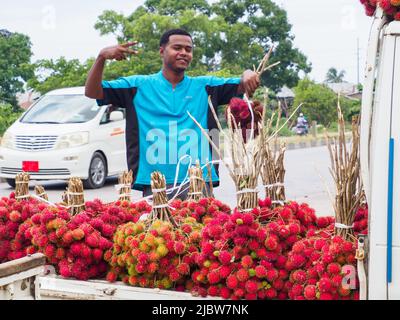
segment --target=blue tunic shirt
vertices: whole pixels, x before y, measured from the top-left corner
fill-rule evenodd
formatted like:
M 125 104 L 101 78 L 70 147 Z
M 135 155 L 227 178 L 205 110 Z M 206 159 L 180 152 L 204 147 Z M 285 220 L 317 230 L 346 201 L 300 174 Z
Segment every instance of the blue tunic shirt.
M 185 76 L 181 82 L 173 89 L 172 85 L 163 75 L 161 71 L 148 76 L 138 75 L 125 77 L 112 81 L 103 81 L 104 100 L 98 100 L 98 105 L 111 104 L 126 108 L 126 132 L 127 160 L 128 168 L 133 170 L 135 181 L 134 189 L 142 190 L 144 185 L 150 185 L 150 176 L 153 171 L 161 171 L 165 176 L 167 184 L 174 183 L 178 162 L 182 160 L 179 166 L 178 182 L 182 182 L 186 175 L 191 157 L 193 166 L 197 160 L 203 165 L 216 157 L 206 138 L 198 127 L 189 116 L 188 111 L 210 134 L 218 145 L 218 138 L 215 134 L 216 124 L 208 104 L 208 97 L 210 96 L 214 107 L 229 103 L 231 98 L 238 95 L 237 91 L 241 78 L 220 78 L 212 76 L 193 77 Z M 218 185 L 218 166 L 212 165 L 212 180 L 214 185 Z M 208 181 L 207 170 L 204 170 L 204 176 Z

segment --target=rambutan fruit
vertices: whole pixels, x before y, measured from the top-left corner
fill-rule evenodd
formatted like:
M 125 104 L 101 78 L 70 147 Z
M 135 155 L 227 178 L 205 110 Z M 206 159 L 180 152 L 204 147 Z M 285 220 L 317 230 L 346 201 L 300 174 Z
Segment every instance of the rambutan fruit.
M 347 253 L 354 252 L 355 250 L 353 243 L 348 241 L 346 241 L 342 244 L 342 248 L 345 253 Z
M 269 288 L 263 291 L 265 291 L 265 298 L 271 300 L 276 299 L 278 295 L 278 293 L 276 289 L 274 288 Z
M 220 276 L 218 271 L 214 270 L 209 273 L 208 272 L 207 279 L 208 280 L 210 284 L 215 284 L 219 282 L 220 280 Z
M 343 286 L 339 286 L 338 290 L 338 294 L 342 297 L 346 297 L 350 296 L 351 292 L 351 289 L 349 288 L 344 288 Z
M 245 295 L 245 290 L 241 288 L 236 288 L 238 289 L 235 289 L 233 294 L 238 298 L 243 298 Z
M 99 245 L 98 247 L 102 250 L 104 251 L 105 250 L 112 248 L 113 244 L 112 242 L 103 237 L 100 237 L 99 241 Z
M 247 270 L 243 268 L 239 269 L 236 273 L 236 275 L 237 279 L 241 282 L 244 282 L 248 280 L 249 279 L 249 275 L 248 270 Z
M 272 282 L 272 287 L 278 291 L 282 290 L 284 287 L 285 283 L 284 281 L 280 279 L 277 279 Z
M 99 245 L 99 238 L 95 233 L 91 233 L 93 234 L 88 235 L 85 240 L 88 245 L 93 248 L 97 248 Z
M 232 293 L 230 289 L 225 287 L 221 287 L 220 290 L 220 297 L 224 299 L 229 299 L 229 297 L 230 297 Z
M 184 253 L 186 249 L 186 247 L 184 243 L 179 241 L 175 241 L 173 248 L 173 250 L 174 250 L 176 254 L 180 255 Z
M 73 239 L 78 241 L 84 238 L 85 235 L 83 230 L 79 228 L 78 228 L 74 230 L 72 230 L 72 235 Z
M 271 251 L 275 251 L 276 250 L 278 246 L 278 241 L 274 238 L 270 237 L 266 239 L 264 243 L 266 248 Z
M 299 241 L 294 244 L 292 248 L 292 252 L 299 254 L 303 253 L 306 247 L 305 246 L 303 242 Z
M 333 295 L 331 293 L 325 292 L 321 292 L 319 296 L 319 300 L 333 300 Z
M 241 260 L 241 264 L 243 268 L 248 269 L 252 267 L 253 263 L 253 258 L 252 260 L 251 256 L 247 255 L 245 256 L 243 256 Z
M 307 273 L 303 270 L 297 270 L 292 273 L 292 278 L 294 282 L 300 284 L 304 284 L 307 280 Z
M 318 228 L 323 229 L 321 228 L 326 228 L 330 223 L 329 219 L 326 217 L 318 217 L 316 223 Z
M 341 266 L 337 263 L 330 263 L 327 267 L 327 272 L 331 275 L 336 275 L 341 273 Z
M 101 249 L 95 248 L 92 251 L 92 255 L 93 259 L 97 262 L 103 259 L 103 251 Z
M 333 262 L 334 260 L 334 259 L 333 255 L 329 253 L 326 253 L 322 255 L 322 262 L 327 265 Z
M 266 277 L 267 273 L 267 271 L 265 267 L 261 265 L 259 265 L 255 267 L 255 273 L 257 277 L 261 279 Z
M 226 279 L 230 274 L 232 270 L 229 266 L 224 265 L 219 268 L 219 272 L 222 279 Z
M 258 290 L 258 284 L 257 282 L 252 280 L 247 280 L 245 284 L 245 288 L 248 293 L 256 293 Z
M 135 267 L 136 272 L 140 274 L 146 272 L 146 266 L 143 264 L 138 263 Z
M 318 283 L 318 287 L 321 293 L 326 293 L 331 291 L 332 287 L 331 280 L 328 278 L 321 278 L 319 282 Z
M 296 297 L 302 295 L 303 291 L 303 286 L 300 284 L 296 284 L 298 283 L 294 284 L 293 285 L 290 291 L 292 295 L 292 296 Z
M 226 280 L 226 284 L 229 289 L 236 289 L 238 286 L 239 281 L 238 280 L 236 276 L 234 275 L 230 275 Z
M 178 272 L 182 275 L 188 275 L 190 272 L 190 266 L 186 263 L 181 263 L 176 267 L 178 268 L 176 268 Z
M 266 278 L 270 283 L 277 279 L 279 277 L 279 273 L 278 270 L 274 269 L 269 269 L 271 270 L 267 270 Z
M 230 264 L 232 259 L 232 255 L 227 251 L 223 250 L 222 252 L 221 250 L 218 256 L 218 259 L 221 263 L 222 265 L 226 265 Z
M 13 222 L 18 222 L 22 221 L 22 217 L 20 212 L 13 210 L 15 211 L 11 211 L 9 215 L 9 219 Z
M 68 266 L 66 265 L 59 267 L 59 273 L 62 277 L 66 278 L 70 278 L 72 275 L 72 274 Z
M 169 274 L 169 277 L 172 282 L 176 282 L 177 281 L 181 278 L 181 274 L 178 274 L 180 273 L 176 270 L 172 270 Z
M 219 294 L 220 290 L 218 286 L 210 286 L 207 290 L 208 295 L 213 296 L 211 297 L 215 297 L 219 296 Z
M 60 260 L 64 259 L 65 255 L 65 250 L 62 248 L 57 248 L 55 253 L 55 257 Z

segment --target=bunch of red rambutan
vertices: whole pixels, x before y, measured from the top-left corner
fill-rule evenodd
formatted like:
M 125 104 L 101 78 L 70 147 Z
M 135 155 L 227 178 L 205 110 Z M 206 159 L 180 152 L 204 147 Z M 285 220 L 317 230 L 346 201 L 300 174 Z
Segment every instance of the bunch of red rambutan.
M 197 247 L 189 242 L 187 237 L 180 228 L 175 228 L 167 221 L 155 220 L 147 230 L 144 222 L 132 223 L 128 223 L 119 227 L 114 237 L 114 241 L 112 250 L 107 251 L 104 258 L 110 263 L 111 269 L 107 276 L 107 281 L 115 281 L 119 278 L 124 282 L 133 286 L 150 287 L 156 287 L 162 289 L 170 289 L 175 286 L 184 291 L 186 279 L 190 274 L 191 257 L 189 253 L 197 251 Z M 186 230 L 189 232 L 193 230 Z
M 108 266 L 103 256 L 105 252 L 112 247 L 112 240 L 117 227 L 130 221 L 137 221 L 141 214 L 150 212 L 151 208 L 147 203 L 143 203 L 131 204 L 127 202 L 119 203 L 104 204 L 99 200 L 85 202 L 86 210 L 72 217 L 63 209 L 55 207 L 48 207 L 42 212 L 32 217 L 33 227 L 29 230 L 32 235 L 32 244 L 37 250 L 45 254 L 49 262 L 55 266 L 61 276 L 69 278 L 72 277 L 80 280 L 84 280 L 101 277 L 106 273 Z
M 229 206 L 214 198 L 201 198 L 198 202 L 192 201 L 183 201 L 178 199 L 173 201 L 171 205 L 174 209 L 172 212 L 174 219 L 179 222 L 183 218 L 190 217 L 195 218 L 198 223 L 207 224 L 212 218 L 222 212 L 230 214 L 231 210 Z
M 373 16 L 377 7 L 378 6 L 382 8 L 389 19 L 400 20 L 400 1 L 398 0 L 360 0 L 360 1 L 363 5 L 365 9 L 366 14 L 369 16 Z
M 288 257 L 285 267 L 290 274 L 287 285 L 289 299 L 300 300 L 358 300 L 356 269 L 355 267 L 356 261 L 355 255 L 356 247 L 353 242 L 346 241 L 341 237 L 335 236 L 327 239 L 318 237 L 306 238 L 295 243 Z
M 354 229 L 355 235 L 367 235 L 368 233 L 368 208 L 367 204 L 364 204 L 360 206 L 360 207 L 357 211 L 356 216 L 355 214 Z
M 258 125 L 262 118 L 263 112 L 263 105 L 258 101 L 251 102 L 250 105 L 242 99 L 238 98 L 232 98 L 226 111 L 226 120 L 230 122 L 233 129 L 239 128 L 238 129 L 242 130 L 242 136 L 245 143 L 251 135 L 251 129 L 254 128 L 254 138 L 259 134 L 259 125 Z M 228 110 L 230 111 L 231 116 L 230 118 Z
M 194 285 L 192 289 L 192 294 L 203 296 L 209 295 L 222 297 L 226 299 L 258 299 L 258 293 L 266 288 L 267 284 L 263 279 L 269 269 L 273 269 L 273 265 L 268 259 L 274 259 L 276 252 L 281 249 L 276 246 L 270 251 L 264 246 L 268 233 L 256 220 L 254 213 L 241 213 L 235 210 L 232 215 L 221 213 L 213 219 L 204 227 L 202 235 L 201 250 L 195 257 L 198 268 L 191 274 Z M 269 271 L 271 275 L 275 271 Z
M 0 263 L 21 258 L 29 254 L 34 253 L 34 251 L 26 249 L 30 246 L 30 239 L 25 236 L 25 233 L 29 226 L 30 217 L 36 213 L 44 209 L 46 205 L 37 201 L 37 200 L 31 198 L 17 202 L 15 198 L 15 194 L 11 193 L 10 197 L 3 197 L 0 201 Z

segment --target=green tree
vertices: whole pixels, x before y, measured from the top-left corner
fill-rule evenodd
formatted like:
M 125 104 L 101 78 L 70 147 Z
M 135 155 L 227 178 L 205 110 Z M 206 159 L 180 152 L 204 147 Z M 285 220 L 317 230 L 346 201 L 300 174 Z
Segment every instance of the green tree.
M 63 57 L 62 57 L 54 61 L 53 59 L 47 60 L 39 60 L 34 64 L 36 76 L 28 81 L 28 86 L 43 94 L 55 89 L 66 87 L 83 86 L 85 83 L 87 75 L 95 59 L 89 59 L 83 65 L 77 59 L 67 60 Z
M 0 137 L 2 136 L 9 126 L 15 122 L 19 117 L 22 113 L 22 110 L 18 107 L 15 111 L 15 108 L 9 104 L 0 104 Z
M 338 83 L 343 82 L 344 78 L 346 72 L 343 70 L 339 71 L 335 68 L 330 68 L 327 73 L 326 76 L 326 80 L 324 80 L 328 83 Z
M 133 69 L 123 69 L 132 74 L 142 68 L 145 74 L 157 71 L 161 65 L 158 53 L 160 37 L 165 30 L 178 27 L 183 28 L 192 34 L 195 47 L 193 63 L 190 70 L 190 74 L 195 75 L 211 72 L 218 72 L 222 69 L 229 70 L 229 74 L 240 75 L 243 70 L 257 65 L 265 53 L 274 44 L 275 50 L 270 62 L 281 61 L 280 65 L 263 75 L 263 84 L 274 90 L 285 84 L 291 87 L 297 84 L 300 72 L 307 73 L 311 71 L 311 67 L 306 58 L 293 44 L 294 36 L 290 33 L 291 27 L 287 20 L 286 12 L 270 0 L 218 0 L 211 5 L 205 0 L 186 0 L 182 1 L 164 0 L 148 0 L 130 15 L 126 17 L 113 11 L 104 11 L 94 26 L 102 35 L 113 34 L 119 42 L 138 40 L 141 53 L 138 57 L 132 58 L 140 67 L 136 67 L 132 63 L 124 62 Z M 111 64 L 107 67 L 111 69 L 118 67 Z
M 294 106 L 298 106 L 299 104 L 303 103 L 301 110 L 309 121 L 315 121 L 327 127 L 332 123 L 337 121 L 337 111 L 338 95 L 326 86 L 316 83 L 307 78 L 306 78 L 298 82 L 298 86 L 294 88 L 295 94 Z M 340 104 L 346 120 L 350 121 L 352 116 L 359 113 L 360 102 L 350 100 L 344 97 L 340 97 Z
M 12 33 L 6 30 L 0 30 L 0 102 L 10 103 L 13 106 L 14 110 L 18 110 L 18 103 L 16 97 L 16 93 L 23 91 L 24 83 L 33 76 L 33 68 L 30 61 L 32 55 L 30 38 L 28 36 L 18 33 Z

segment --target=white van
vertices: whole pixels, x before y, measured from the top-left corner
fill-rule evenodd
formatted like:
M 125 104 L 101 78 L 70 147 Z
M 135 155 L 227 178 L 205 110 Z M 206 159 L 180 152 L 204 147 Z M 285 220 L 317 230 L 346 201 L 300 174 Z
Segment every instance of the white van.
M 32 180 L 57 180 L 78 177 L 83 179 L 84 185 L 87 189 L 99 188 L 103 186 L 107 177 L 116 175 L 127 169 L 125 138 L 125 110 L 116 106 L 105 106 L 99 107 L 94 99 L 87 98 L 84 94 L 84 87 L 78 87 L 55 90 L 44 95 L 27 110 L 5 133 L 1 141 L 0 150 L 0 177 L 5 178 L 10 186 L 15 187 L 15 175 L 21 172 L 27 172 Z

